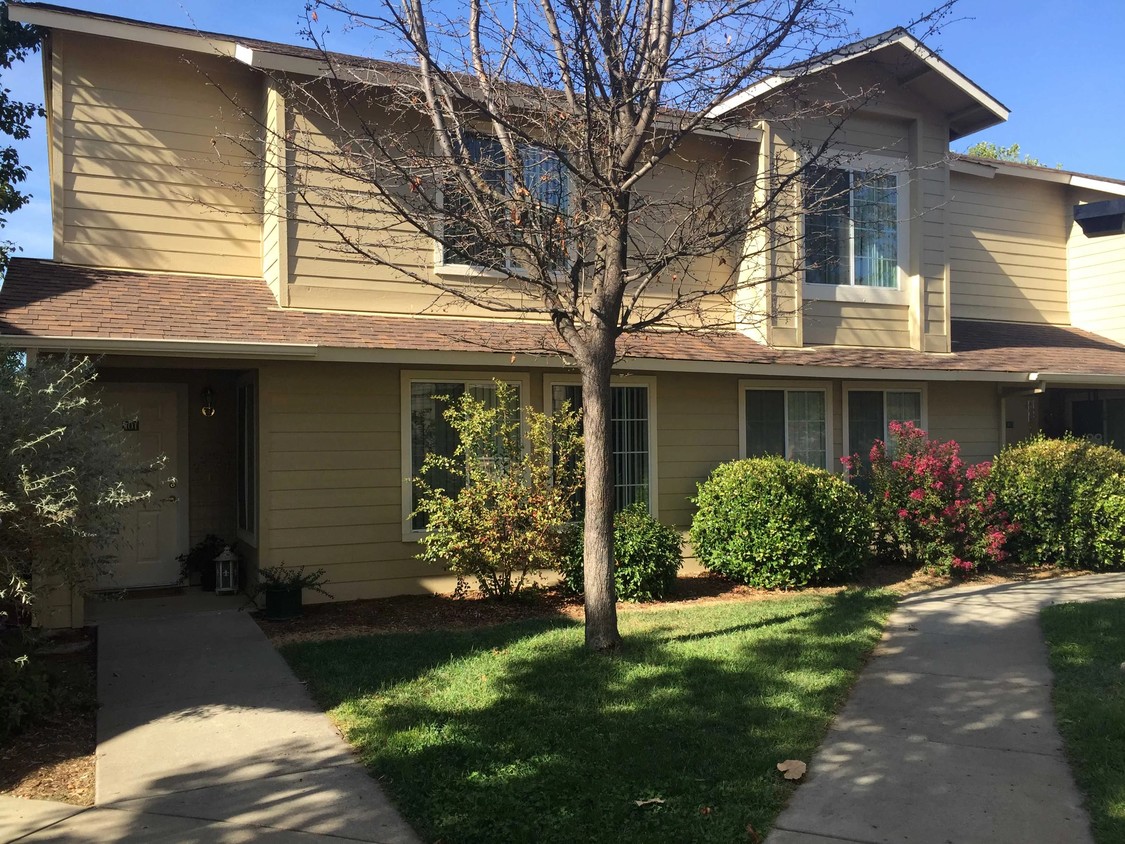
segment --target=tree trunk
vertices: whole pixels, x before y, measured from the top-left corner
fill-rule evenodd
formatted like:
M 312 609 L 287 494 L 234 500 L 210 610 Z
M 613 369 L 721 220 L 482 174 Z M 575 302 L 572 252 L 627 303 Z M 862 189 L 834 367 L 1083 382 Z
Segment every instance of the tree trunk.
M 613 527 L 615 500 L 611 426 L 611 380 L 614 357 L 614 343 L 612 337 L 598 343 L 582 366 L 585 475 L 584 557 L 585 623 L 585 640 L 587 648 L 597 651 L 612 649 L 620 644 L 617 622 L 614 572 Z

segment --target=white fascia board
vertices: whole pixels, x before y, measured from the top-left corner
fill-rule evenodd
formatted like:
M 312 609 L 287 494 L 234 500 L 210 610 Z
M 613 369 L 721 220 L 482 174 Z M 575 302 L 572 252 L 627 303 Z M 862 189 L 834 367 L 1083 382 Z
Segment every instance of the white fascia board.
M 194 52 L 231 57 L 236 56 L 237 41 L 225 39 L 211 39 L 201 34 L 191 35 L 117 21 L 108 21 L 68 14 L 64 12 L 13 5 L 9 7 L 9 14 L 12 21 L 40 26 L 44 28 L 75 32 L 184 50 Z
M 992 179 L 997 175 L 1041 181 L 1076 188 L 1092 190 L 1118 196 L 1125 196 L 1125 184 L 1047 168 L 1033 168 L 1018 166 L 1011 166 L 1002 161 L 986 162 L 969 161 L 955 158 L 950 161 L 950 169 L 954 172 L 985 178 Z
M 128 354 L 162 356 L 218 358 L 291 358 L 308 359 L 316 357 L 318 347 L 313 344 L 276 344 L 239 341 L 220 341 L 87 337 L 45 337 L 29 335 L 0 335 L 0 347 L 15 348 L 32 348 L 55 351 L 75 351 L 105 354 Z
M 1001 121 L 1006 121 L 1010 115 L 1010 110 L 916 39 L 905 32 L 894 38 L 878 35 L 855 44 L 828 59 L 805 66 L 795 72 L 804 75 L 814 74 L 894 44 L 901 45 L 926 64 L 991 112 Z M 794 75 L 780 73 L 760 81 L 716 106 L 707 116 L 717 118 L 747 103 L 757 99 L 792 80 Z

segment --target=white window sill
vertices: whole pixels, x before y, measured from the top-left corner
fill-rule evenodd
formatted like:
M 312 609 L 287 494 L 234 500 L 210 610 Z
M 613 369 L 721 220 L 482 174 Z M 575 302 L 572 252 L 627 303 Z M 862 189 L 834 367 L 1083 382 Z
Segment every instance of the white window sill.
M 456 264 L 438 264 L 434 270 L 435 274 L 443 278 L 503 280 L 519 274 L 515 272 L 504 272 L 474 265 Z
M 804 283 L 802 287 L 802 296 L 805 301 L 822 301 L 873 304 L 908 305 L 907 293 L 903 290 L 895 288 Z

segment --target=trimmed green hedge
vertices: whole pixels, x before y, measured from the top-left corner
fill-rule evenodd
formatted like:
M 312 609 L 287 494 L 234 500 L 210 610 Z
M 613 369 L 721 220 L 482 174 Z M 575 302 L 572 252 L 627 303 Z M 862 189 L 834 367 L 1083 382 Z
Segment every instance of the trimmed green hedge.
M 1105 526 L 1117 518 L 1111 511 L 1116 505 L 1108 487 L 1103 494 L 1102 487 L 1111 477 L 1125 473 L 1125 455 L 1116 449 L 1069 436 L 1058 440 L 1039 436 L 1020 444 L 1005 448 L 994 462 L 985 487 L 996 495 L 996 503 L 1020 529 L 1009 539 L 1008 548 L 1018 560 L 1031 565 L 1053 565 L 1065 568 L 1097 568 L 1100 564 L 1096 521 Z
M 793 588 L 841 581 L 858 573 L 869 558 L 872 536 L 870 508 L 860 493 L 839 476 L 778 457 L 746 459 L 721 465 L 698 487 L 697 508 L 690 534 L 695 553 L 705 568 L 758 588 Z
M 639 502 L 614 515 L 615 582 L 617 599 L 627 601 L 649 601 L 663 599 L 673 586 L 682 563 L 682 538 L 678 531 L 661 523 L 650 515 L 647 506 Z M 583 531 L 579 525 L 574 530 L 569 546 L 570 551 L 560 563 L 560 568 L 566 588 L 577 595 L 583 593 Z

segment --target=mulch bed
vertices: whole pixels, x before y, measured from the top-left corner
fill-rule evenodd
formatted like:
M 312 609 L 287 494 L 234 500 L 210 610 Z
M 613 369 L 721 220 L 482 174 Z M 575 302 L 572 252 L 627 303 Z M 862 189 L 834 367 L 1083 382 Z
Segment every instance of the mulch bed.
M 0 746 L 0 793 L 21 798 L 58 801 L 81 806 L 93 806 L 96 739 L 96 632 L 94 628 L 62 631 L 42 644 L 46 652 L 35 653 L 31 658 L 49 666 L 60 679 L 63 691 L 59 710 L 30 724 Z
M 322 640 L 381 633 L 476 628 L 533 618 L 562 617 L 581 619 L 584 613 L 581 598 L 567 595 L 556 589 L 535 590 L 510 601 L 493 600 L 476 593 L 456 598 L 446 595 L 417 595 L 306 605 L 301 617 L 286 621 L 269 621 L 260 613 L 252 613 L 258 624 L 276 645 L 302 641 Z M 673 594 L 665 601 L 644 604 L 619 603 L 618 612 L 648 611 L 678 604 L 770 600 L 786 597 L 789 593 L 751 588 L 712 574 L 679 576 Z M 871 566 L 855 585 L 886 589 L 903 595 L 951 586 L 949 577 L 917 573 L 904 566 Z M 1085 571 L 1061 572 L 1055 569 L 1008 565 L 964 581 L 968 585 L 985 585 L 1089 574 Z M 828 587 L 805 590 L 814 593 L 831 593 L 845 587 Z

